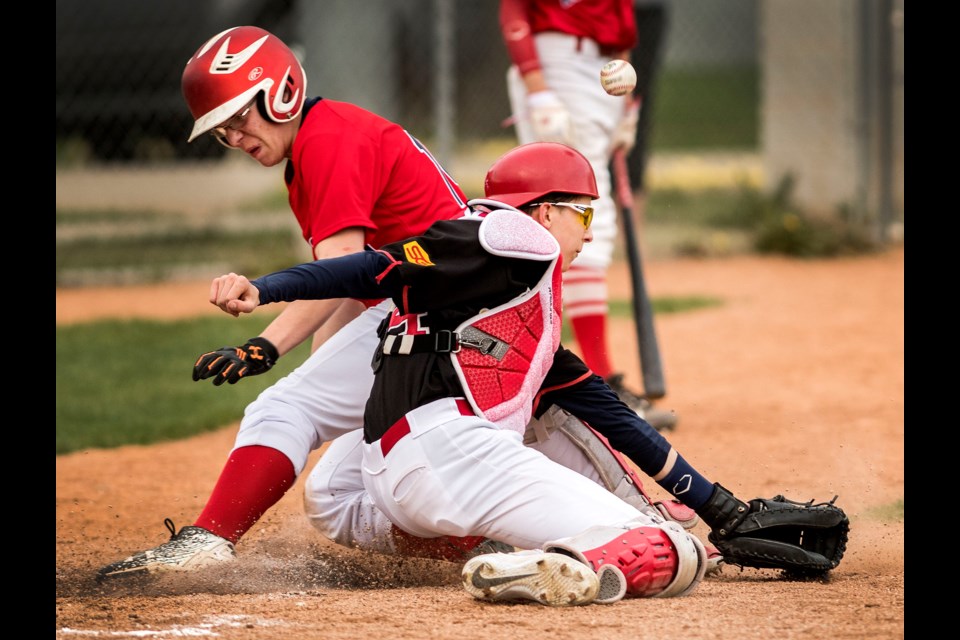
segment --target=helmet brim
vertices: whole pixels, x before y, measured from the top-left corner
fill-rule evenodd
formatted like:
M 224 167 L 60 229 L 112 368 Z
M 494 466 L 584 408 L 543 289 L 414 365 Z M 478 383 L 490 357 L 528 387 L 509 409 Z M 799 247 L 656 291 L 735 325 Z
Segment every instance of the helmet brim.
M 240 111 L 245 105 L 251 101 L 258 92 L 268 90 L 272 83 L 272 79 L 266 79 L 265 81 L 239 95 L 213 110 L 203 115 L 195 121 L 192 131 L 187 141 L 189 143 L 204 134 L 210 131 L 221 123 L 225 122 Z

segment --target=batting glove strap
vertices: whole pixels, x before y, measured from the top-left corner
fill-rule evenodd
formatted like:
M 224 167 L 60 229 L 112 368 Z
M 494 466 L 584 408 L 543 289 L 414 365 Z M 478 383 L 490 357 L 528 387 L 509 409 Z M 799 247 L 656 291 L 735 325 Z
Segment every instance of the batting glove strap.
M 196 362 L 193 369 L 193 381 L 211 378 L 216 387 L 226 382 L 234 384 L 244 377 L 261 374 L 272 368 L 279 357 L 278 349 L 268 340 L 261 337 L 254 337 L 240 347 L 227 346 L 201 355 Z

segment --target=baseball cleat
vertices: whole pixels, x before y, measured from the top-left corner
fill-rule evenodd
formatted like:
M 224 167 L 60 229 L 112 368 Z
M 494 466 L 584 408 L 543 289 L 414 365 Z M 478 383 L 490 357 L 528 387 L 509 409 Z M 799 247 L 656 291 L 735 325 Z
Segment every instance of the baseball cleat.
M 529 600 L 548 606 L 570 606 L 590 604 L 597 598 L 601 582 L 591 568 L 575 559 L 565 555 L 540 551 L 519 551 L 510 554 L 498 553 L 478 556 L 465 563 L 461 578 L 465 589 L 477 599 L 491 601 Z
M 626 578 L 621 570 L 617 567 L 613 565 L 602 565 L 597 572 L 599 583 L 598 593 L 594 601 L 595 604 L 611 604 L 623 599 L 626 593 L 627 585 Z
M 705 573 L 705 576 L 715 576 L 721 573 L 724 562 L 723 557 L 719 550 L 711 544 L 703 543 L 707 554 L 707 561 Z
M 186 571 L 233 560 L 237 557 L 233 543 L 201 527 L 191 526 L 182 527 L 178 534 L 173 523 L 169 518 L 163 521 L 172 534 L 169 541 L 154 548 L 136 553 L 123 560 L 102 567 L 97 574 L 97 582 L 122 576 L 142 575 L 164 571 Z

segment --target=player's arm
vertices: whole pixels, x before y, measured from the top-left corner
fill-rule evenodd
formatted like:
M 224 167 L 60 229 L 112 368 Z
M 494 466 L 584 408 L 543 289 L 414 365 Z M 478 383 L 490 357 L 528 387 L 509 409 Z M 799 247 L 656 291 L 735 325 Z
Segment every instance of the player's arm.
M 384 252 L 368 250 L 363 252 L 306 263 L 266 275 L 251 281 L 244 276 L 232 273 L 216 278 L 212 285 L 212 291 L 216 298 L 215 304 L 225 311 L 234 315 L 251 312 L 258 306 L 270 303 L 336 299 L 349 297 L 374 299 L 390 297 L 397 287 L 394 279 L 386 278 L 396 263 L 393 258 Z
M 364 306 L 356 301 L 345 299 L 331 300 L 301 300 L 292 303 L 265 328 L 260 336 L 275 345 L 280 355 L 285 354 L 322 329 L 325 337 L 329 337 L 362 312 Z M 364 247 L 364 237 L 362 229 L 355 227 L 342 230 L 329 236 L 315 245 L 313 252 L 315 259 L 324 259 L 362 251 Z M 314 340 L 313 349 L 317 348 L 322 341 Z
M 537 78 L 541 84 L 527 87 L 529 92 L 545 90 L 547 87 L 543 80 L 541 65 L 532 35 L 531 26 L 529 20 L 529 0 L 501 0 L 499 10 L 499 22 L 501 33 L 511 60 L 516 66 L 525 80 L 528 74 L 532 74 L 531 79 Z
M 654 478 L 663 471 L 672 446 L 664 437 L 626 405 L 620 399 L 604 380 L 590 371 L 578 356 L 561 346 L 555 355 L 554 362 L 546 378 L 536 411 L 538 417 L 552 404 L 556 404 L 592 427 L 609 441 L 611 446 L 625 455 L 645 473 Z
M 333 300 L 307 300 L 292 303 L 258 336 L 237 347 L 227 346 L 201 355 L 193 366 L 193 379 L 197 381 L 212 378 L 215 386 L 225 383 L 234 384 L 243 378 L 264 373 L 270 370 L 280 356 L 294 348 L 309 336 L 314 335 L 314 348 L 361 312 L 364 306 L 357 301 L 341 297 Z M 209 301 L 234 316 L 253 311 L 259 303 L 259 291 L 243 276 L 231 273 L 212 281 L 209 297 Z M 363 231 L 357 227 L 334 233 L 315 247 L 315 255 L 341 255 L 362 251 Z

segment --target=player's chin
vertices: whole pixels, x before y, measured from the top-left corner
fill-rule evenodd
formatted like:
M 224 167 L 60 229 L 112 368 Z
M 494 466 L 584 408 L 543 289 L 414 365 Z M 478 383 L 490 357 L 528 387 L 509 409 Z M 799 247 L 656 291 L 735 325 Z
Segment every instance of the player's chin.
M 256 146 L 248 150 L 247 154 L 265 167 L 271 167 L 276 165 L 283 159 L 282 156 L 278 157 L 274 154 L 271 154 L 267 148 L 263 146 Z

